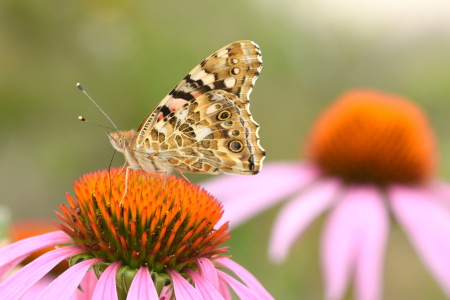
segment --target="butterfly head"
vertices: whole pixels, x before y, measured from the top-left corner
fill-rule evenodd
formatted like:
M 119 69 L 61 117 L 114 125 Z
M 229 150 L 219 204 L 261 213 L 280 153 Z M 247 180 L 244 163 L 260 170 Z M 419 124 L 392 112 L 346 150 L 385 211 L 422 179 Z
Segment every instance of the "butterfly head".
M 131 131 L 119 131 L 111 133 L 107 133 L 108 136 L 112 145 L 117 151 L 121 152 L 125 152 L 126 148 L 129 148 L 132 141 L 135 137 L 137 133 L 133 130 L 129 130 Z

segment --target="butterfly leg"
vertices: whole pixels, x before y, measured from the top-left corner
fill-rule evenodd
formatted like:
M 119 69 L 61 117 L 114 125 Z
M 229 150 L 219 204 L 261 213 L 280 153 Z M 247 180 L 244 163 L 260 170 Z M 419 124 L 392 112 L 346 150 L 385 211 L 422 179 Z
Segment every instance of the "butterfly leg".
M 125 168 L 127 164 L 126 160 L 125 162 L 121 169 L 118 173 L 117 175 L 121 174 Z
M 190 182 L 187 178 L 182 172 L 178 170 L 179 173 L 182 178 L 188 183 L 190 183 Z
M 119 205 L 122 206 L 123 201 L 128 191 L 128 179 L 129 171 L 130 169 L 135 170 L 141 169 L 139 168 L 134 168 L 130 166 L 128 166 L 126 167 L 125 182 L 125 186 L 122 198 Z
M 162 174 L 163 178 L 163 183 L 161 189 L 161 190 L 165 187 L 166 181 L 168 175 L 167 170 L 156 170 L 156 173 L 161 174 Z

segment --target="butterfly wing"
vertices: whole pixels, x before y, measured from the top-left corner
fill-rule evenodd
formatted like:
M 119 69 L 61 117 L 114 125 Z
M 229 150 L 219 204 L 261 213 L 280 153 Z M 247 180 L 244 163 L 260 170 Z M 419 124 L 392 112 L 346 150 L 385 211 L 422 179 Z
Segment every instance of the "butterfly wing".
M 253 41 L 239 41 L 229 44 L 211 55 L 198 65 L 179 83 L 172 90 L 161 102 L 142 122 L 137 131 L 139 133 L 137 141 L 138 144 L 143 143 L 144 137 L 154 125 L 176 109 L 190 101 L 194 101 L 197 97 L 208 91 L 215 90 L 225 90 L 237 96 L 242 103 L 247 103 L 254 84 L 262 68 L 262 61 L 260 49 Z
M 257 133 L 259 126 L 252 119 L 244 104 L 234 95 L 224 91 L 210 91 L 198 97 L 195 102 L 190 102 L 167 119 L 167 124 L 157 123 L 151 134 L 160 147 L 159 151 L 155 154 L 155 160 L 162 161 L 178 170 L 183 171 L 214 174 L 219 173 L 249 175 L 257 174 L 261 168 L 265 154 L 259 143 Z M 159 142 L 160 136 L 163 142 Z
M 258 130 L 259 126 L 253 119 L 249 111 L 249 96 L 262 67 L 261 53 L 258 46 L 250 41 L 239 41 L 226 46 L 210 56 L 195 68 L 173 89 L 144 121 L 138 129 L 135 151 L 139 160 L 150 159 L 157 169 L 169 169 L 173 168 L 183 171 L 215 174 L 219 173 L 238 174 L 256 174 L 260 170 L 265 153 L 259 144 Z

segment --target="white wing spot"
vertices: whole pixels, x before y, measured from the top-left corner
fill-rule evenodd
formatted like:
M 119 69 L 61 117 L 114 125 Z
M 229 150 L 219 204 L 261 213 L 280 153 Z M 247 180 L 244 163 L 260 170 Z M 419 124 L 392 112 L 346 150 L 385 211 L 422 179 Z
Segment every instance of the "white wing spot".
M 159 134 L 163 134 L 166 135 L 167 134 L 166 129 L 165 127 L 162 127 L 158 129 Z
M 206 111 L 207 116 L 208 115 L 213 113 L 217 111 L 221 108 L 222 108 L 222 106 L 217 104 L 218 105 L 214 104 L 210 106 L 209 106 Z
M 245 62 L 249 64 L 253 63 L 254 58 L 250 56 L 245 56 L 244 58 Z
M 195 131 L 196 137 L 197 140 L 201 140 L 205 137 L 212 132 L 211 128 L 205 127 L 203 128 Z
M 218 93 L 214 93 L 214 95 L 213 93 L 210 100 L 213 101 L 218 101 L 223 99 L 224 97 L 223 95 Z
M 202 78 L 202 81 L 204 85 L 207 85 L 215 81 L 215 77 L 214 74 L 208 74 L 208 75 Z
M 186 120 L 187 118 L 188 112 L 188 108 L 186 108 L 182 110 L 177 114 L 177 118 L 181 120 Z
M 191 76 L 192 81 L 193 80 L 197 80 L 202 78 L 206 76 L 208 74 L 204 71 L 206 70 L 202 70 L 198 72 L 197 72 Z
M 243 47 L 242 50 L 244 55 L 251 55 L 251 52 L 249 48 Z
M 223 50 L 217 53 L 216 57 L 218 58 L 220 57 L 227 58 L 228 56 L 228 50 L 226 49 L 224 50 Z
M 231 60 L 233 64 L 237 64 L 239 61 L 239 60 L 235 58 Z
M 230 78 L 228 78 L 224 80 L 224 83 L 227 88 L 229 88 L 235 86 L 237 80 L 235 79 L 237 78 L 232 77 Z
M 238 73 L 239 75 L 240 69 L 238 68 L 233 68 L 232 70 L 233 74 L 237 75 Z

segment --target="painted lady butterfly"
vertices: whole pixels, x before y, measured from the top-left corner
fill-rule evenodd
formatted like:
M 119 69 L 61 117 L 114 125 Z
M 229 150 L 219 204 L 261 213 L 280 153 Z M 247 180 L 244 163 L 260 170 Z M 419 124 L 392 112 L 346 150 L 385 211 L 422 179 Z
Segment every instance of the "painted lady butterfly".
M 173 169 L 181 171 L 210 174 L 224 173 L 228 174 L 255 175 L 261 170 L 265 152 L 259 143 L 259 126 L 253 119 L 249 111 L 249 96 L 262 67 L 262 59 L 260 49 L 253 41 L 239 41 L 230 44 L 211 55 L 192 70 L 162 101 L 144 120 L 137 130 L 119 131 L 108 134 L 111 142 L 115 149 L 124 153 L 126 161 L 131 168 L 141 168 L 147 172 L 169 172 Z

